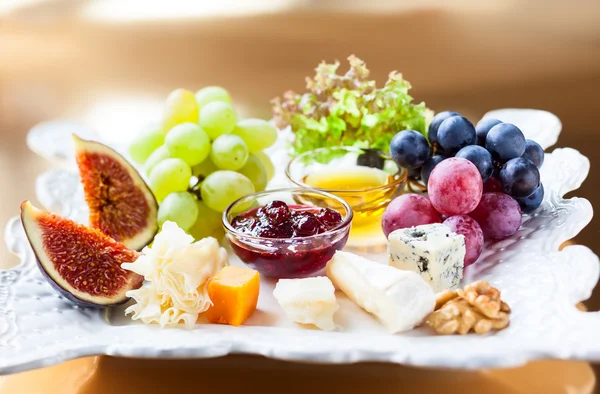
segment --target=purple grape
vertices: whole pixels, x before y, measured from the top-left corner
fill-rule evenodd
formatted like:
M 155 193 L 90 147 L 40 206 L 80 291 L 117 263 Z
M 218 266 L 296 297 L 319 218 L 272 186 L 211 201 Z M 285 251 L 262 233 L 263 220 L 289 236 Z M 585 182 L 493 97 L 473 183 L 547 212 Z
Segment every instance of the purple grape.
M 431 157 L 421 168 L 420 176 L 422 181 L 426 184 L 428 183 L 428 180 L 432 170 L 438 164 L 443 160 L 447 158 L 446 156 L 440 155 L 436 155 L 432 157 Z
M 428 183 L 428 192 L 431 203 L 436 210 L 442 214 L 448 216 L 462 215 L 471 212 L 479 203 L 482 194 L 483 184 L 481 176 L 476 166 L 468 160 L 461 158 L 449 158 L 439 163 L 433 170 L 430 175 Z
M 427 197 L 420 194 L 405 194 L 393 199 L 384 212 L 382 218 L 382 228 L 386 237 L 393 231 L 398 229 L 411 227 L 419 225 L 435 223 L 441 223 L 442 219 L 439 213 L 435 210 Z
M 474 211 L 469 214 L 480 226 L 486 239 L 491 239 L 500 240 L 511 236 L 517 232 L 521 224 L 522 219 L 522 215 L 520 207 L 517 201 L 507 194 L 501 193 L 484 193 L 479 204 Z
M 476 131 L 477 141 L 477 145 L 485 147 L 485 141 L 488 133 L 491 128 L 498 124 L 502 123 L 500 120 L 491 118 L 486 118 L 479 121 L 475 127 Z
M 494 192 L 503 192 L 502 186 L 500 182 L 497 178 L 493 177 L 489 178 L 483 185 L 483 193 Z
M 540 185 L 531 195 L 521 198 L 517 198 L 516 200 L 519 204 L 521 208 L 523 213 L 530 213 L 536 210 L 541 204 L 543 200 L 544 194 L 544 190 L 543 185 L 541 182 Z
M 433 118 L 429 126 L 428 131 L 428 138 L 431 145 L 438 144 L 438 129 L 441 123 L 448 118 L 454 116 L 461 116 L 457 112 L 449 111 L 444 111 L 436 114 Z
M 393 160 L 399 166 L 407 168 L 418 168 L 429 159 L 430 153 L 430 147 L 425 137 L 419 132 L 412 130 L 405 130 L 396 134 L 392 139 L 390 143 L 390 153 Z
M 519 128 L 512 124 L 506 123 L 501 123 L 491 128 L 488 133 L 486 138 L 485 147 L 491 154 L 494 160 L 504 163 L 514 158 L 520 157 L 525 152 L 525 137 Z
M 477 168 L 481 175 L 483 182 L 486 182 L 492 175 L 494 169 L 491 155 L 486 149 L 480 146 L 476 145 L 471 145 L 463 148 L 454 156 L 466 159 L 473 163 Z
M 512 159 L 505 163 L 500 172 L 500 179 L 504 192 L 516 198 L 526 197 L 532 194 L 538 187 L 540 183 L 540 176 L 538 168 L 530 161 L 520 157 Z
M 484 237 L 482 229 L 474 219 L 466 215 L 460 215 L 447 218 L 443 223 L 445 225 L 451 228 L 453 232 L 464 236 L 465 240 L 466 254 L 464 260 L 464 266 L 466 267 L 476 262 L 482 252 L 484 243 Z
M 541 168 L 544 160 L 544 150 L 539 144 L 532 140 L 527 139 L 525 146 L 525 150 L 521 157 L 530 161 L 538 168 Z
M 460 116 L 452 116 L 443 121 L 438 128 L 437 138 L 442 151 L 449 155 L 454 155 L 461 149 L 465 147 L 476 143 L 476 132 L 474 127 L 468 119 Z

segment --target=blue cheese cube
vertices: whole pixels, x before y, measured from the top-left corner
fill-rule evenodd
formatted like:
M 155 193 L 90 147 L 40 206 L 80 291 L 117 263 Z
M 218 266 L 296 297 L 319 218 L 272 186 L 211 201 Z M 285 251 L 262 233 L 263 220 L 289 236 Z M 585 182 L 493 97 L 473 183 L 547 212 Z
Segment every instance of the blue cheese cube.
M 389 264 L 399 269 L 413 271 L 420 274 L 425 281 L 430 284 L 435 292 L 439 292 L 457 285 L 462 278 L 464 265 L 464 259 L 466 251 L 464 236 L 452 232 L 450 228 L 442 224 L 437 223 L 396 230 L 389 234 L 388 243 Z

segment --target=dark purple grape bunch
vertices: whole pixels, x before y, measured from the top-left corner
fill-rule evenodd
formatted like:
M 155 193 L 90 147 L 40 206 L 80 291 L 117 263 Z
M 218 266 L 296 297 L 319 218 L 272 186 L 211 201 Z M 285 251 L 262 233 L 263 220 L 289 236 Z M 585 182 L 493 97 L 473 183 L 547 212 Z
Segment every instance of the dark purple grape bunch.
M 411 174 L 417 174 L 426 186 L 432 171 L 440 162 L 450 157 L 463 158 L 473 163 L 481 175 L 484 186 L 484 192 L 494 192 L 501 191 L 513 197 L 519 204 L 524 213 L 530 213 L 539 207 L 543 199 L 544 191 L 539 172 L 544 160 L 544 152 L 541 146 L 534 141 L 525 139 L 521 130 L 514 125 L 490 118 L 483 119 L 475 126 L 466 118 L 455 112 L 445 111 L 437 114 L 432 120 L 429 126 L 427 140 L 421 133 L 411 130 L 401 131 L 394 136 L 390 145 L 390 153 L 393 160 L 399 165 L 408 169 Z
M 494 176 L 499 182 L 503 192 L 516 199 L 524 213 L 531 213 L 541 205 L 544 195 L 544 189 L 540 179 L 539 169 L 542 165 L 544 160 L 544 150 L 539 144 L 532 140 L 525 139 L 521 130 L 515 125 L 488 118 L 480 121 L 476 127 L 478 141 L 492 156 L 494 167 Z

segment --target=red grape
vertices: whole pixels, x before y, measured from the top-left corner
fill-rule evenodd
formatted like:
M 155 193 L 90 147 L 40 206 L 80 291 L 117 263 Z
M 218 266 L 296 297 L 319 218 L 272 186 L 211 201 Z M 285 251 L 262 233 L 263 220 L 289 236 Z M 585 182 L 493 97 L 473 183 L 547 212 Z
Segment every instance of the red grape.
M 482 178 L 476 166 L 468 160 L 461 158 L 450 158 L 440 162 L 433 170 L 430 175 L 428 182 L 428 192 L 431 203 L 435 209 L 443 215 L 450 216 L 467 214 L 476 208 L 481 198 L 483 185 Z
M 494 192 L 503 192 L 502 186 L 500 181 L 496 178 L 494 177 L 490 177 L 483 185 L 483 193 Z
M 398 229 L 411 227 L 419 225 L 435 223 L 442 223 L 441 215 L 435 210 L 427 197 L 419 194 L 404 194 L 391 201 L 382 216 L 382 225 L 383 231 L 386 237 L 393 231 Z
M 466 215 L 451 216 L 442 223 L 451 228 L 452 231 L 465 237 L 466 254 L 464 260 L 464 268 L 476 262 L 483 249 L 484 243 L 484 237 L 482 229 L 474 219 Z
M 520 226 L 522 218 L 521 210 L 517 201 L 509 195 L 502 193 L 493 192 L 483 194 L 481 201 L 474 211 L 469 215 L 477 221 L 481 228 L 485 237 L 498 240 L 506 238 L 516 233 Z

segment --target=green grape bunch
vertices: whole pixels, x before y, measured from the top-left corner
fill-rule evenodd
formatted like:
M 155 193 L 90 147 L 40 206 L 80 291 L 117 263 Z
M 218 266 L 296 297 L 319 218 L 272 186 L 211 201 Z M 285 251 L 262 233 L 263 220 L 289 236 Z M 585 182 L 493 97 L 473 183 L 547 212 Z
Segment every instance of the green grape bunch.
M 278 136 L 276 127 L 263 119 L 240 119 L 235 111 L 230 94 L 222 87 L 208 86 L 195 93 L 184 89 L 177 89 L 170 93 L 165 103 L 160 121 L 149 125 L 133 138 L 129 146 L 129 157 L 143 167 L 149 186 L 159 203 L 158 222 L 172 221 L 197 239 L 209 236 L 219 238 L 224 234 L 221 219 L 222 212 L 235 200 L 253 192 L 265 190 L 269 181 L 274 175 L 274 165 L 263 150 L 274 144 Z

